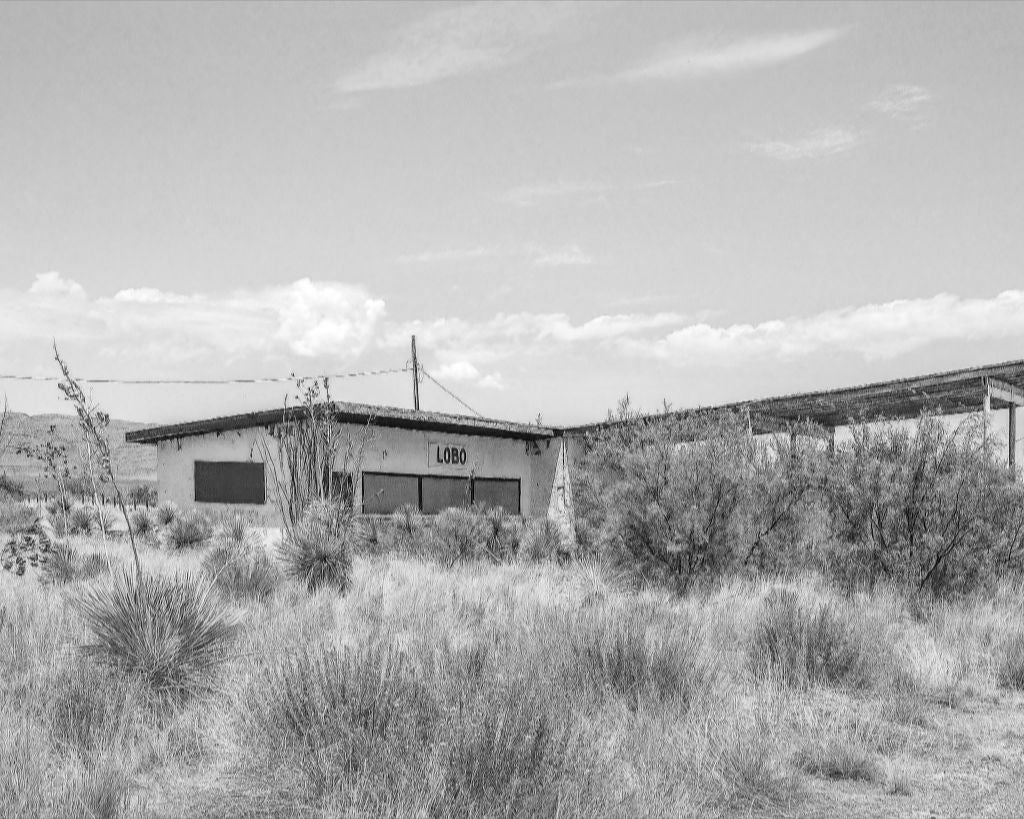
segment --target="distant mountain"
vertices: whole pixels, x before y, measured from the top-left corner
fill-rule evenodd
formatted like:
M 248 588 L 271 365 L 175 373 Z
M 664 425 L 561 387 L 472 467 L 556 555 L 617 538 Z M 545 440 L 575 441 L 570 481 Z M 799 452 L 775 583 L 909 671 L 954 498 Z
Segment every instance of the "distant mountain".
M 10 444 L 0 456 L 0 472 L 33 487 L 37 478 L 43 476 L 43 463 L 17 452 L 18 447 L 45 442 L 53 425 L 55 438 L 67 445 L 69 465 L 80 464 L 79 447 L 82 439 L 77 416 L 50 414 L 32 416 L 21 413 L 11 412 L 8 418 Z M 125 443 L 125 432 L 149 426 L 148 424 L 112 419 L 106 432 L 111 448 L 115 476 L 129 483 L 150 483 L 156 480 L 156 447 L 151 445 Z

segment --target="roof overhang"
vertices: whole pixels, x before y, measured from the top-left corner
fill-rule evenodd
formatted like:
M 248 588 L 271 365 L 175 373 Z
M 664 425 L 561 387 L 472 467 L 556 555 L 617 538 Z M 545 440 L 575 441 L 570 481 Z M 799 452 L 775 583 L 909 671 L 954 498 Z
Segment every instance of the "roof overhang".
M 537 441 L 551 438 L 557 435 L 553 429 L 541 426 L 467 416 L 411 410 L 362 404 L 335 402 L 334 417 L 338 422 L 387 428 L 393 428 L 454 434 Z M 251 428 L 266 428 L 307 417 L 309 412 L 303 407 L 268 410 L 140 429 L 126 433 L 125 440 L 130 443 L 154 444 L 166 440 Z

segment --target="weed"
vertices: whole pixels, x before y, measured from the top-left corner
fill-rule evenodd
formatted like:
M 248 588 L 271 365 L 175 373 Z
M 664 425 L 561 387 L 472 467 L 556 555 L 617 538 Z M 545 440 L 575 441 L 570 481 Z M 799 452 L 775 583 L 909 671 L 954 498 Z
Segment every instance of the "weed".
M 1003 642 L 1000 647 L 997 671 L 997 678 L 999 685 L 1007 688 L 1024 689 L 1024 630 L 1018 629 L 1010 634 Z
M 230 596 L 246 598 L 263 601 L 270 597 L 280 585 L 282 578 L 280 570 L 261 549 L 242 546 L 229 542 L 215 545 L 203 560 L 203 568 L 216 587 Z
M 165 534 L 168 545 L 175 549 L 181 549 L 201 546 L 212 538 L 212 526 L 209 519 L 200 510 L 188 509 L 177 514 L 166 527 Z
M 170 501 L 163 501 L 156 507 L 155 514 L 156 523 L 160 526 L 165 527 L 171 524 L 179 514 L 179 509 L 176 504 Z

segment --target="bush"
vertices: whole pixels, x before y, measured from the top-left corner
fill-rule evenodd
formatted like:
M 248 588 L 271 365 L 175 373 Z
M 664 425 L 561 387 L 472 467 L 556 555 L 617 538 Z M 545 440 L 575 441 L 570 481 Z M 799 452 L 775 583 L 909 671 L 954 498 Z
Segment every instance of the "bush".
M 170 501 L 164 501 L 158 505 L 155 511 L 155 517 L 156 521 L 159 526 L 165 527 L 171 524 L 179 514 L 179 510 L 177 505 Z
M 999 656 L 997 668 L 997 681 L 1002 687 L 1024 690 L 1024 631 L 1016 630 L 1009 635 L 999 647 Z
M 124 670 L 140 678 L 156 691 L 183 693 L 199 683 L 223 659 L 225 646 L 236 630 L 236 623 L 228 614 L 221 599 L 208 583 L 192 575 L 173 577 L 154 575 L 138 578 L 126 571 L 113 576 L 112 584 L 83 588 L 74 601 L 94 639 L 83 648 L 101 662 Z
M 189 509 L 176 514 L 166 528 L 165 533 L 168 545 L 175 549 L 181 549 L 201 546 L 212 538 L 212 525 L 209 519 L 199 510 Z
M 78 534 L 87 535 L 92 533 L 97 521 L 94 508 L 84 505 L 76 505 L 71 511 L 68 517 L 68 529 L 70 534 Z
M 0 532 L 11 534 L 17 534 L 31 530 L 37 524 L 39 517 L 38 513 L 31 507 L 16 501 L 6 502 L 0 501 Z
M 102 555 L 94 553 L 84 556 L 75 548 L 63 540 L 56 540 L 44 554 L 40 555 L 40 563 L 41 581 L 46 584 L 64 584 L 83 579 L 90 579 L 108 570 L 107 562 Z
M 229 596 L 248 598 L 262 601 L 270 597 L 279 586 L 281 581 L 281 572 L 262 549 L 245 547 L 229 543 L 216 544 L 203 561 L 203 568 L 215 586 Z
M 215 533 L 215 540 L 220 544 L 227 545 L 241 549 L 248 549 L 257 547 L 258 534 L 253 521 L 250 517 L 240 514 L 235 514 L 223 520 L 217 527 Z
M 540 561 L 550 559 L 560 552 L 563 546 L 561 533 L 557 523 L 545 516 L 543 519 L 528 522 L 524 524 L 523 549 L 525 556 L 534 561 Z
M 450 566 L 460 561 L 472 559 L 485 550 L 493 530 L 487 520 L 475 508 L 453 507 L 442 510 L 435 518 L 430 533 L 430 539 L 436 556 L 446 565 Z
M 332 586 L 343 592 L 348 588 L 351 575 L 353 546 L 360 533 L 351 512 L 338 504 L 315 503 L 306 510 L 300 524 L 287 533 L 278 551 L 286 574 L 302 582 L 311 591 L 324 586 Z
M 813 605 L 803 605 L 797 594 L 787 589 L 775 588 L 765 597 L 754 631 L 750 650 L 754 673 L 758 678 L 775 677 L 797 688 L 815 684 L 865 687 L 874 681 L 873 667 L 885 661 L 878 656 L 882 644 L 882 635 L 875 634 L 873 641 L 862 629 L 851 607 L 844 611 L 831 602 L 821 601 Z
M 717 656 L 712 654 L 700 629 L 689 623 L 672 623 L 670 628 L 652 628 L 640 604 L 622 610 L 590 609 L 573 616 L 565 625 L 570 664 L 566 673 L 576 689 L 592 689 L 601 694 L 609 694 L 622 699 L 635 711 L 642 702 L 675 700 L 689 706 L 708 697 L 716 688 L 721 674 Z
M 26 497 L 24 484 L 12 478 L 5 473 L 0 473 L 0 501 L 7 500 L 19 501 Z
M 135 509 L 129 512 L 128 519 L 131 527 L 136 536 L 140 538 L 150 538 L 154 536 L 156 524 L 152 515 L 145 509 Z

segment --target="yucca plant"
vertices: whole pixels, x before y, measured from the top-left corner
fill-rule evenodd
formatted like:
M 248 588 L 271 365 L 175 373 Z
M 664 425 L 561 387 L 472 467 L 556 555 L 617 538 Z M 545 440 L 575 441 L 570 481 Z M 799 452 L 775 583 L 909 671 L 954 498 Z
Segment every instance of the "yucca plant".
M 180 549 L 200 546 L 211 539 L 213 533 L 211 521 L 201 512 L 192 508 L 179 513 L 166 528 L 167 544 L 175 549 Z
M 280 570 L 263 550 L 257 547 L 227 543 L 218 543 L 203 560 L 203 568 L 218 589 L 230 596 L 264 600 L 271 596 L 281 583 L 282 575 Z
M 137 576 L 124 570 L 113 577 L 112 584 L 85 587 L 73 601 L 95 638 L 84 649 L 101 662 L 123 669 L 143 679 L 156 691 L 185 693 L 198 684 L 223 659 L 225 646 L 237 629 L 237 622 L 229 613 L 222 599 L 207 581 L 190 574 L 173 577 L 162 575 Z
M 70 533 L 87 535 L 92 533 L 96 525 L 96 518 L 94 508 L 83 505 L 78 505 L 73 508 L 68 517 L 68 528 Z
M 134 509 L 129 514 L 129 523 L 136 535 L 142 538 L 151 537 L 155 531 L 155 523 L 154 519 L 147 509 Z
M 257 545 L 258 536 L 252 519 L 242 514 L 236 514 L 224 520 L 217 526 L 214 536 L 218 543 L 231 546 L 247 549 Z
M 351 512 L 339 504 L 315 503 L 307 509 L 301 522 L 287 533 L 279 548 L 279 554 L 287 574 L 305 584 L 311 591 L 326 585 L 333 586 L 343 592 L 348 588 L 351 574 L 353 541 L 358 537 L 358 530 Z
M 155 519 L 157 524 L 165 527 L 172 523 L 174 519 L 178 516 L 179 512 L 177 505 L 170 501 L 163 501 L 157 507 L 155 511 Z

